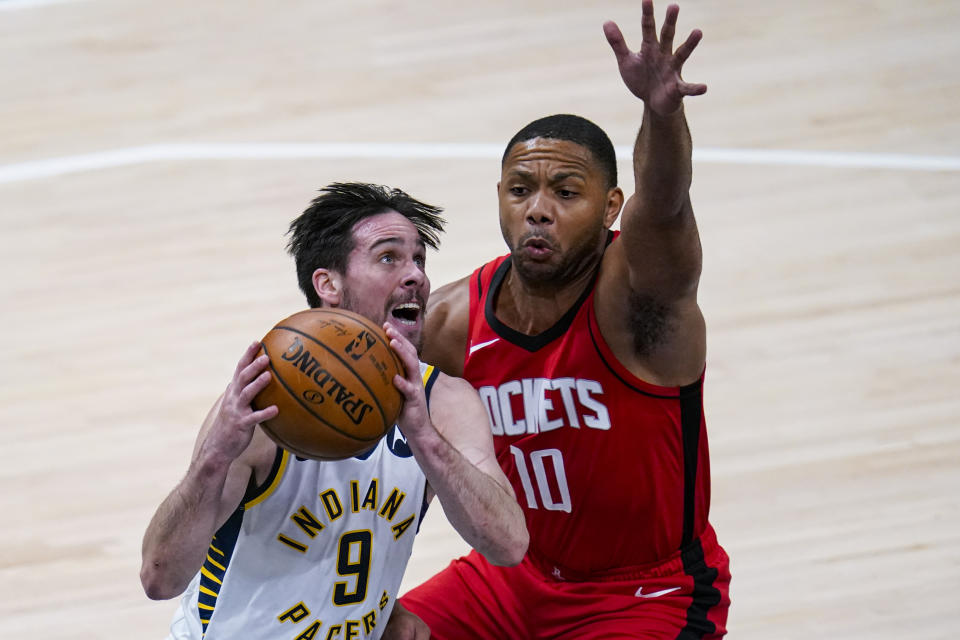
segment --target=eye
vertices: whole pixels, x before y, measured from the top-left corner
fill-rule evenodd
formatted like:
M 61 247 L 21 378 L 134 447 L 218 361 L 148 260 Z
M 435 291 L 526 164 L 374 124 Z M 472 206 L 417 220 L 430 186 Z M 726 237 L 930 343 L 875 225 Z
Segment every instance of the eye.
M 394 255 L 387 253 L 389 254 L 384 254 L 379 257 L 379 262 L 386 264 L 392 264 L 394 261 Z
M 570 199 L 576 197 L 578 193 L 569 189 L 561 188 L 557 192 L 561 199 Z
M 425 267 L 426 257 L 424 256 L 419 255 L 414 257 L 414 262 L 419 268 L 424 269 Z
M 519 197 L 525 195 L 528 191 L 527 187 L 521 186 L 512 186 L 509 190 L 512 195 Z

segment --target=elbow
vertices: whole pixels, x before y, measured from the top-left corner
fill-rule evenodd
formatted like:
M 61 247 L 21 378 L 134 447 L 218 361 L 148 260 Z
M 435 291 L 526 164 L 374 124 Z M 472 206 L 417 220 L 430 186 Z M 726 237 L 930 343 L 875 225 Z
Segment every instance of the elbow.
M 159 562 L 155 563 L 145 561 L 140 572 L 140 577 L 142 586 L 147 597 L 152 600 L 167 600 L 175 597 L 181 594 L 186 586 L 176 583 L 162 570 Z
M 485 554 L 489 562 L 494 565 L 507 567 L 519 565 L 525 555 L 529 545 L 529 534 L 523 520 L 521 518 L 519 526 L 512 534 L 506 537 L 502 544 L 498 546 L 495 553 Z

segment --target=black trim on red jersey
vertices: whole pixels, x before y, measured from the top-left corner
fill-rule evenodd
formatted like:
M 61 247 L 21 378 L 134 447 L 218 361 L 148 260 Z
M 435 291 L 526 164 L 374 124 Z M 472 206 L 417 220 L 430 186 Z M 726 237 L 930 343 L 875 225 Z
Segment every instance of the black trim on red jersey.
M 505 277 L 512 265 L 512 257 L 507 257 L 494 274 L 491 281 L 484 307 L 485 319 L 493 331 L 502 338 L 530 352 L 534 352 L 545 346 L 565 333 L 569 328 L 580 309 L 592 292 L 596 282 L 596 275 L 571 308 L 550 328 L 536 335 L 531 336 L 518 331 L 502 323 L 495 315 L 494 300 Z
M 621 376 L 619 372 L 608 362 L 598 344 L 596 335 L 593 330 L 593 321 L 588 321 L 587 325 L 592 343 L 598 356 L 610 372 L 623 384 L 632 390 L 646 396 L 661 399 L 676 399 L 680 397 L 679 395 L 665 395 L 655 394 L 640 388 L 632 384 Z M 591 316 L 590 319 L 594 319 L 592 308 L 590 311 Z
M 693 541 L 694 533 L 699 447 L 699 440 L 702 418 L 702 379 L 680 388 L 680 405 L 684 468 L 684 502 L 682 536 L 681 547 L 685 547 Z
M 483 274 L 489 264 L 485 264 L 481 266 L 477 273 L 477 296 L 478 301 L 483 299 L 483 285 L 482 287 Z
M 716 633 L 716 625 L 708 619 L 709 610 L 720 604 L 722 598 L 719 590 L 713 586 L 719 574 L 718 569 L 707 566 L 705 556 L 701 542 L 698 540 L 688 548 L 681 552 L 681 556 L 685 574 L 693 577 L 693 587 L 691 603 L 687 610 L 686 618 L 687 622 L 685 626 L 677 636 L 675 640 L 699 640 L 709 635 Z
M 517 331 L 501 322 L 495 315 L 494 302 L 502 282 L 512 265 L 512 256 L 507 256 L 492 277 L 484 307 L 484 313 L 487 323 L 498 336 L 530 352 L 535 352 L 562 335 L 568 330 L 578 312 L 594 289 L 599 272 L 598 267 L 590 283 L 570 309 L 559 319 L 557 323 L 543 332 L 533 336 Z M 477 279 L 478 291 L 478 300 L 483 300 L 481 281 L 482 281 L 482 271 L 489 263 L 482 267 Z M 607 230 L 604 252 L 617 235 L 611 230 Z

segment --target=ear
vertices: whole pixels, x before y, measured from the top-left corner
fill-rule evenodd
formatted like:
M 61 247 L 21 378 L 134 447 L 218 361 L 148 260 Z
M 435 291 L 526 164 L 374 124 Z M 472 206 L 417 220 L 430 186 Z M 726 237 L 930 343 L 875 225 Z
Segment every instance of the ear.
M 619 187 L 608 190 L 606 208 L 604 218 L 604 228 L 610 229 L 618 217 L 623 206 L 624 202 L 624 195 L 622 191 Z
M 312 282 L 315 291 L 325 306 L 334 307 L 339 307 L 342 301 L 343 284 L 341 275 L 337 272 L 323 268 L 317 268 L 312 275 Z

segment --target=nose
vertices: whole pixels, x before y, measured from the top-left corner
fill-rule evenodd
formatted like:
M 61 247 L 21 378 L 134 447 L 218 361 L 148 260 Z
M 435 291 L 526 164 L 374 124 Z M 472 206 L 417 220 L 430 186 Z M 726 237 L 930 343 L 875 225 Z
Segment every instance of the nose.
M 406 262 L 406 267 L 402 280 L 404 287 L 419 288 L 427 281 L 427 277 L 423 269 L 415 261 L 411 260 Z
M 528 206 L 526 214 L 526 219 L 529 224 L 538 225 L 546 225 L 553 223 L 555 216 L 551 199 L 542 190 L 534 193 L 528 200 Z

